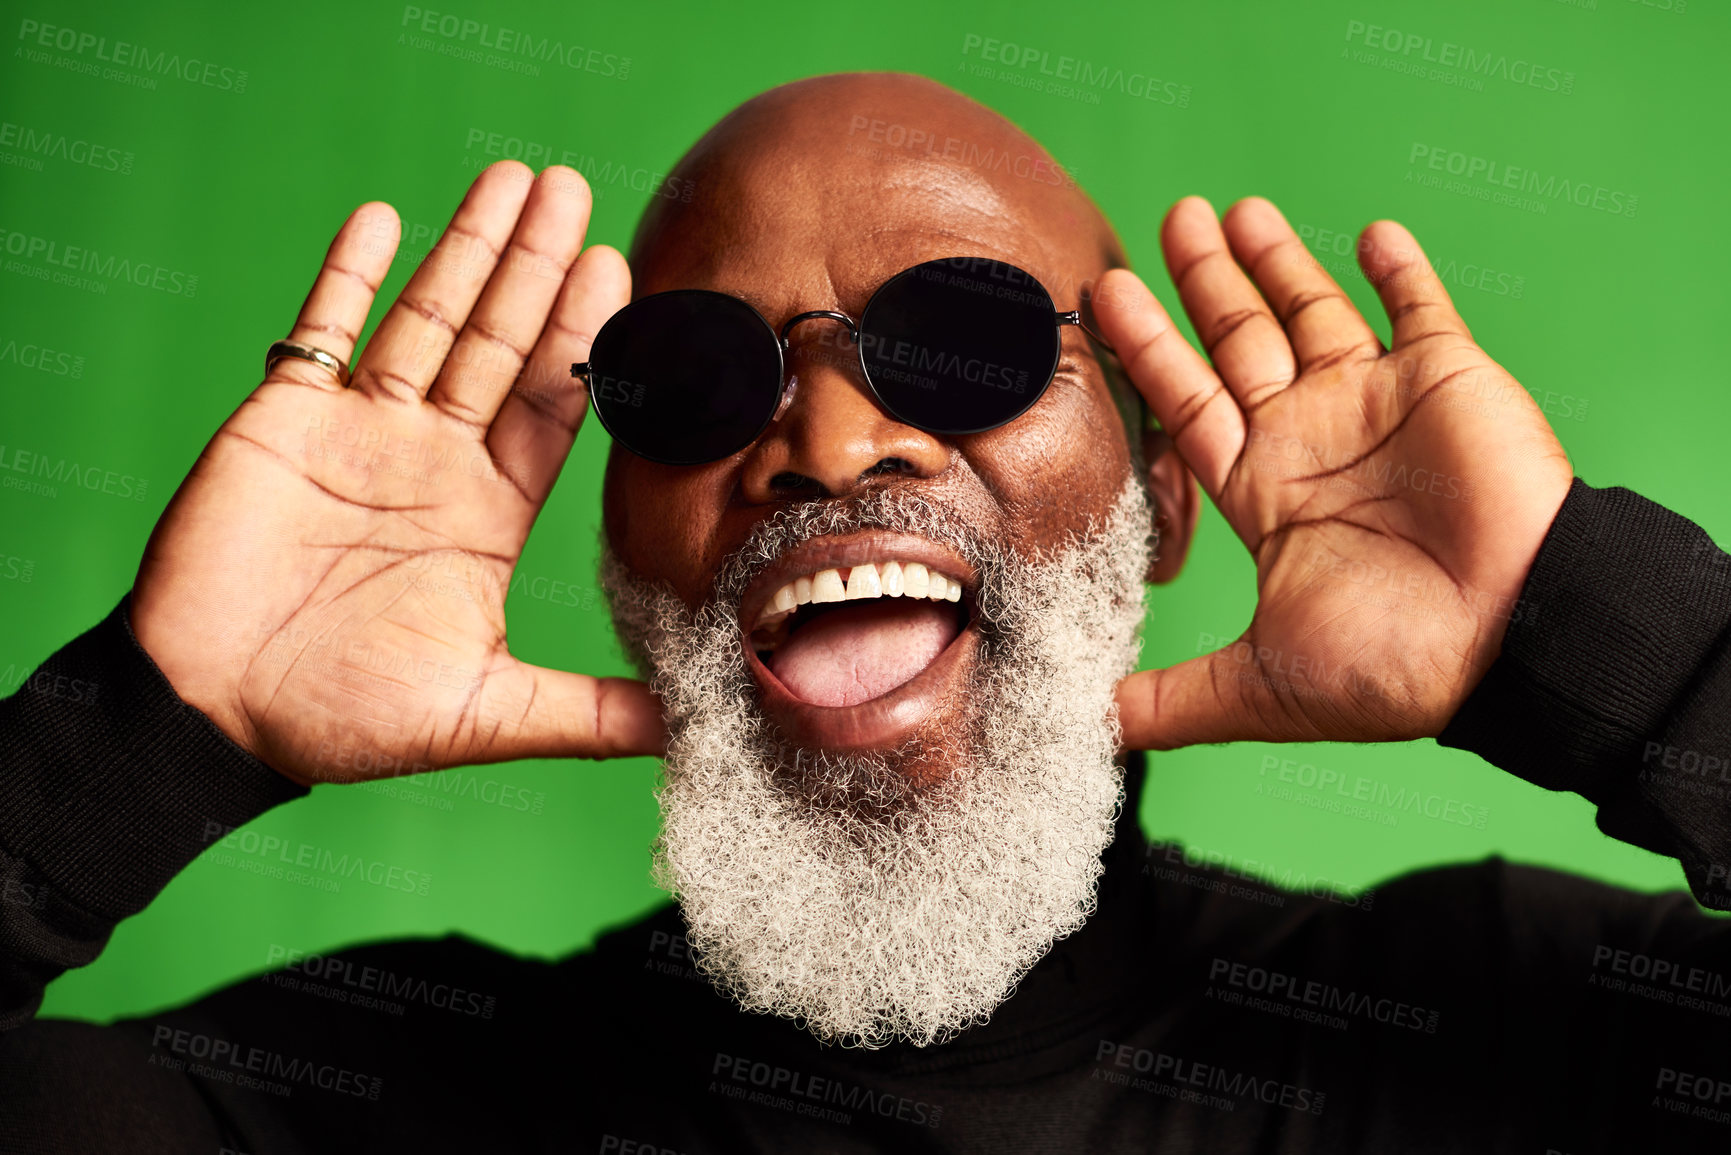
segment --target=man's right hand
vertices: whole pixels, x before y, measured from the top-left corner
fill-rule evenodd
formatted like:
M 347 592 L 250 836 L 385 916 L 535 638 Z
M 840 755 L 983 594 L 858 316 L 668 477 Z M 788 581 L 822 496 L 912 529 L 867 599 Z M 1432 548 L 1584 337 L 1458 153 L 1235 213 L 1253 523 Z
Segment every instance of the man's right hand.
M 521 163 L 502 161 L 478 176 L 443 237 L 381 322 L 343 389 L 332 372 L 305 360 L 281 359 L 208 444 L 152 533 L 131 598 L 134 633 L 177 691 L 243 747 L 296 782 L 350 781 L 398 771 L 531 757 L 609 757 L 662 752 L 665 739 L 658 702 L 643 683 L 534 667 L 508 652 L 503 604 L 521 549 L 572 445 L 588 399 L 567 368 L 586 359 L 592 335 L 629 297 L 629 269 L 616 249 L 581 246 L 591 210 L 591 192 L 576 171 L 554 166 L 537 178 Z M 335 238 L 290 337 L 348 361 L 397 245 L 401 225 L 388 204 L 358 208 Z

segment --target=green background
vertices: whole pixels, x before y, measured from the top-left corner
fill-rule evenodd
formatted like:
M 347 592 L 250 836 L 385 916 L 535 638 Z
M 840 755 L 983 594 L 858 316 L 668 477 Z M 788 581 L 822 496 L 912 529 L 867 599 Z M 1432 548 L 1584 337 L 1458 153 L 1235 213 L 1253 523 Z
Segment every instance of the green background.
M 488 153 L 468 141 L 491 132 L 578 155 L 598 194 L 591 239 L 624 247 L 648 196 L 640 171 L 662 173 L 706 127 L 740 100 L 785 80 L 828 71 L 895 68 L 934 76 L 1002 111 L 1038 138 L 1099 199 L 1155 292 L 1175 302 L 1156 245 L 1161 214 L 1181 194 L 1202 193 L 1220 207 L 1253 192 L 1274 198 L 1387 333 L 1343 240 L 1377 217 L 1400 218 L 1424 241 L 1481 343 L 1543 401 L 1581 477 L 1631 487 L 1690 516 L 1721 540 L 1731 534 L 1731 493 L 1723 483 L 1726 380 L 1715 337 L 1728 311 L 1725 231 L 1714 226 L 1726 184 L 1726 14 L 1696 2 L 1509 0 L 1465 4 L 1313 3 L 946 6 L 931 4 L 696 6 L 455 1 L 454 16 L 508 27 L 630 61 L 624 78 L 545 61 L 533 75 L 447 54 L 465 41 L 404 27 L 405 6 L 315 0 L 252 9 L 7 3 L 0 121 L 131 155 L 128 173 L 0 146 L 0 245 L 39 237 L 199 278 L 192 296 L 98 276 L 106 291 L 42 282 L 11 249 L 0 255 L 0 444 L 148 481 L 143 501 L 62 484 L 53 496 L 0 488 L 0 692 L 108 611 L 128 586 L 151 526 L 211 432 L 257 382 L 262 349 L 287 330 L 334 229 L 355 204 L 379 197 L 401 211 L 409 256 L 423 253 Z M 200 859 L 142 915 L 120 926 L 101 961 L 52 985 L 46 1011 L 99 1019 L 168 1005 L 265 966 L 275 953 L 456 929 L 525 954 L 560 955 L 663 900 L 647 879 L 655 763 L 525 762 L 405 781 L 450 805 L 327 786 L 254 824 L 262 832 L 431 874 L 425 897 L 346 880 L 335 894 Z M 1154 757 L 1141 817 L 1146 830 L 1270 870 L 1359 888 L 1416 867 L 1500 853 L 1653 891 L 1682 885 L 1677 864 L 1601 836 L 1584 799 L 1538 790 L 1466 754 L 1423 742 L 1396 746 L 1202 747 Z M 513 647 L 527 660 L 605 673 L 625 670 L 593 590 L 603 431 L 587 426 L 520 564 L 546 596 L 512 595 Z M 1187 573 L 1154 596 L 1144 659 L 1164 665 L 1196 654 L 1200 635 L 1236 636 L 1253 607 L 1253 570 L 1240 544 L 1209 509 Z M 1409 813 L 1355 818 L 1258 791 L 1269 754 L 1482 809 L 1482 830 Z M 1632 217 L 1546 198 L 1540 212 L 1419 183 L 1414 145 L 1479 156 L 1638 199 Z M 973 71 L 985 38 L 1159 79 L 1189 93 L 1174 104 L 1095 86 L 1076 93 L 1043 91 L 1038 62 Z M 210 84 L 131 66 L 154 90 L 74 70 L 95 55 L 39 48 L 26 20 L 216 65 Z M 1492 77 L 1470 87 L 1399 71 L 1408 34 L 1543 68 L 1566 93 Z M 403 285 L 409 263 L 401 255 L 373 318 Z M 1367 46 L 1354 23 L 1401 32 Z M 27 345 L 67 355 L 32 369 Z M 539 813 L 512 808 L 540 794 Z

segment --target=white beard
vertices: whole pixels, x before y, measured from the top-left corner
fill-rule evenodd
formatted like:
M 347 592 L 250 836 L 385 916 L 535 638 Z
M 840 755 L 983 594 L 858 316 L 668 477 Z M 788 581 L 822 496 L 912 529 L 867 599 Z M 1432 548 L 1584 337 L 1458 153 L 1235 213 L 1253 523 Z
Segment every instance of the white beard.
M 604 547 L 602 573 L 620 638 L 666 704 L 671 737 L 659 799 L 664 827 L 655 848 L 655 879 L 678 897 L 698 966 L 744 1008 L 794 1019 L 821 1040 L 874 1048 L 899 1039 L 923 1047 L 986 1020 L 1055 941 L 1079 929 L 1094 910 L 1096 883 L 1123 797 L 1114 688 L 1138 663 L 1145 574 L 1155 547 L 1147 491 L 1134 475 L 1125 483 L 1106 522 L 1047 559 L 1030 563 L 929 500 L 893 486 L 856 499 L 807 503 L 767 519 L 721 569 L 711 598 L 694 616 L 670 588 L 636 578 Z M 739 593 L 765 564 L 811 536 L 870 527 L 918 533 L 955 547 L 980 575 L 974 626 L 984 635 L 960 726 L 943 735 L 922 732 L 899 750 L 828 752 L 792 747 L 759 709 L 737 616 Z M 941 741 L 953 749 L 959 738 L 964 757 L 946 761 L 936 786 L 922 786 L 904 770 Z

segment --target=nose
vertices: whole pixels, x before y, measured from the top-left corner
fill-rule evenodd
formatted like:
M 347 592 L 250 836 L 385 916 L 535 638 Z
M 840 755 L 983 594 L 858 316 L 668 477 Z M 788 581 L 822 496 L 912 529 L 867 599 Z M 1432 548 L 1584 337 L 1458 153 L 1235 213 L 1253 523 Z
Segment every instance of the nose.
M 744 467 L 743 482 L 746 498 L 757 503 L 844 496 L 887 477 L 935 477 L 949 467 L 954 447 L 937 437 L 897 421 L 880 407 L 864 378 L 851 337 L 844 326 L 809 326 L 787 354 L 787 368 L 792 380 L 792 396 L 779 418 L 753 447 Z

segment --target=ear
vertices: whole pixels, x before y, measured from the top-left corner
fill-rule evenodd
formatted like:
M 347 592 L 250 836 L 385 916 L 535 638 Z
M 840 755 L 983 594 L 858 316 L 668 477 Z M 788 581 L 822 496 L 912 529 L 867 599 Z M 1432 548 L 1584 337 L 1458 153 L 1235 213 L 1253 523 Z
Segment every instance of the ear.
M 1199 491 L 1187 467 L 1179 456 L 1170 437 L 1161 429 L 1147 429 L 1142 432 L 1142 447 L 1148 466 L 1149 487 L 1154 501 L 1154 521 L 1159 537 L 1158 552 L 1144 579 L 1151 584 L 1164 584 L 1174 579 L 1182 568 L 1195 532 L 1200 512 Z

